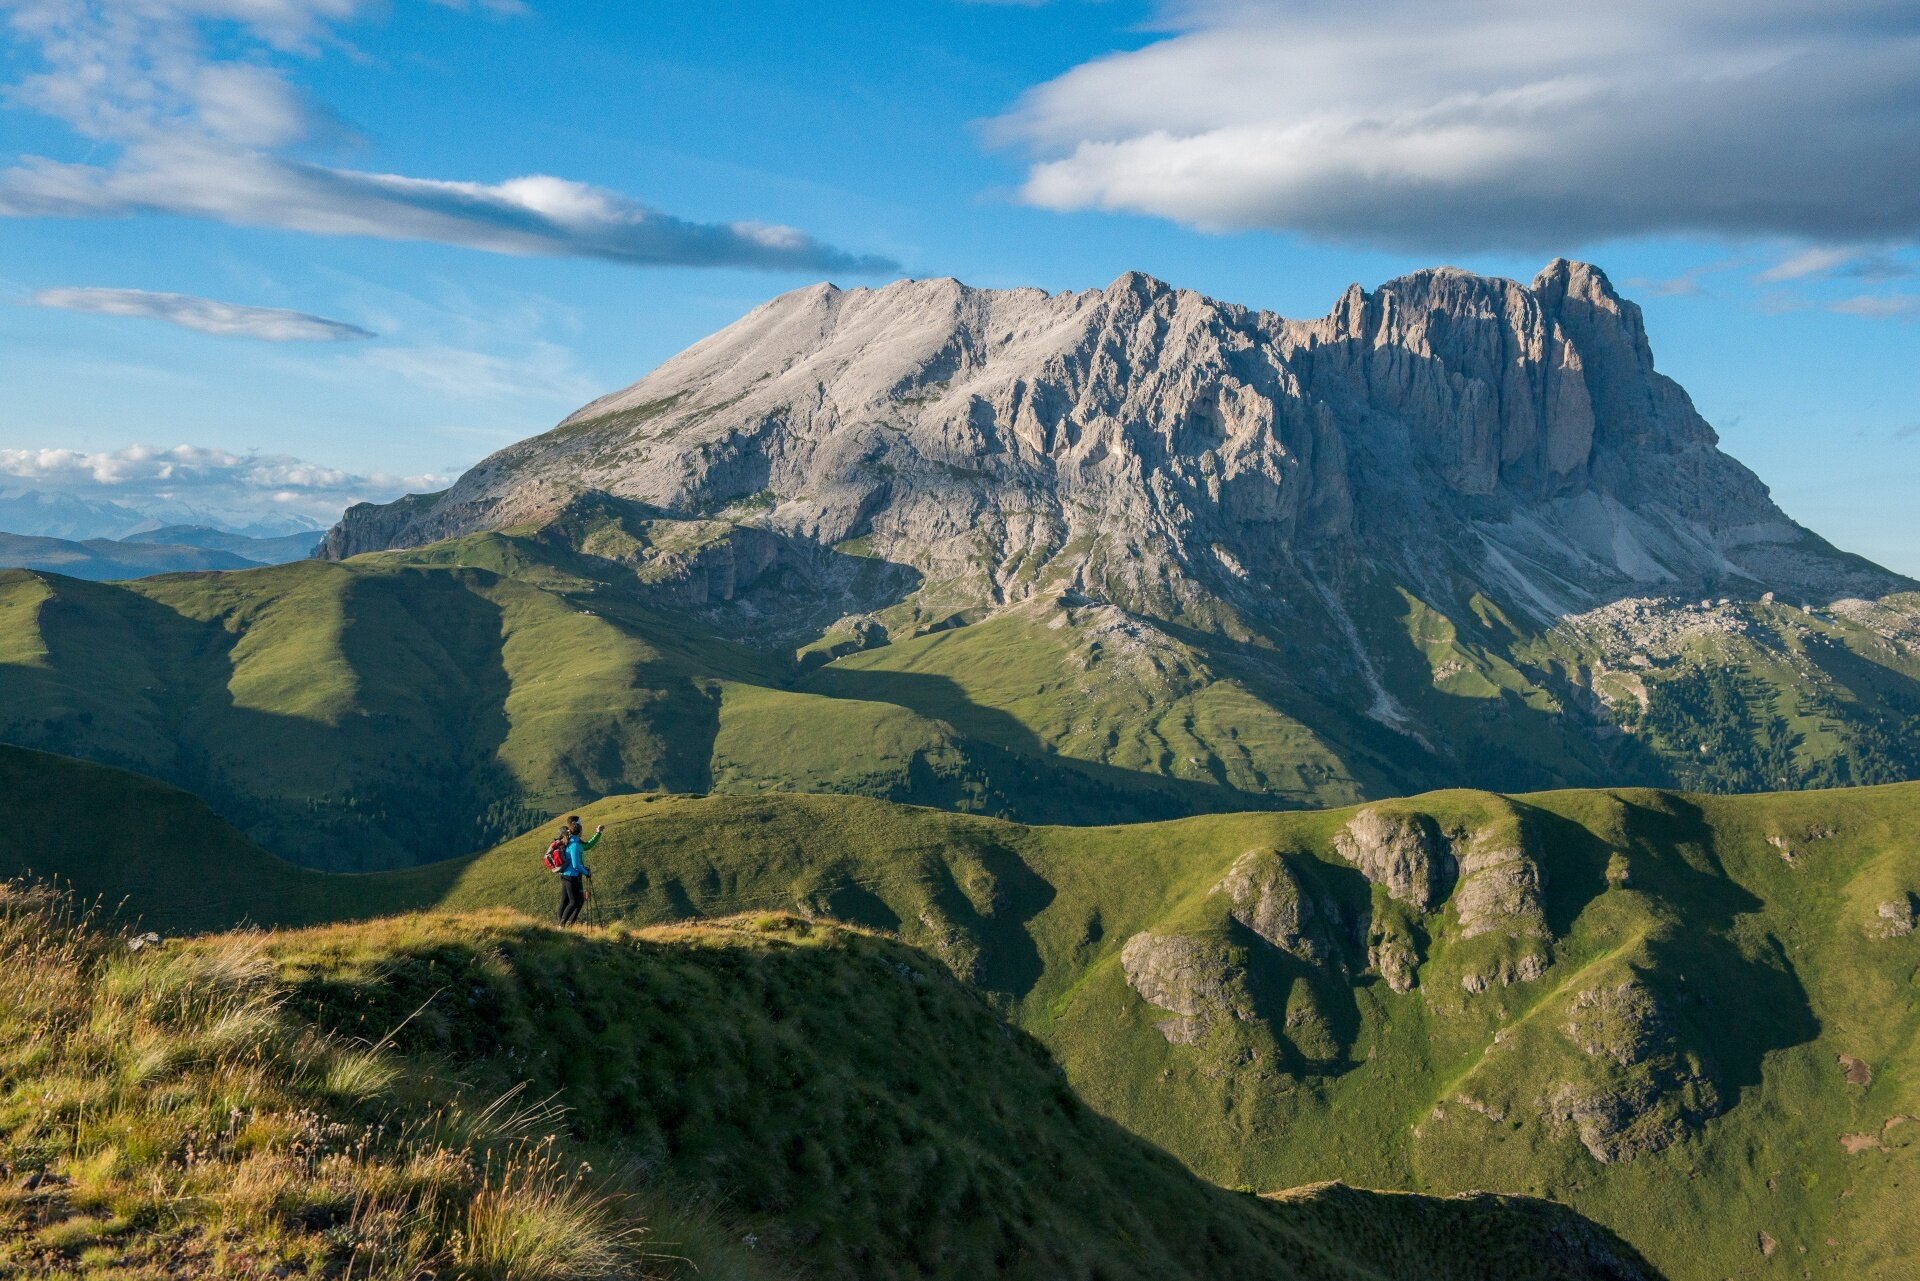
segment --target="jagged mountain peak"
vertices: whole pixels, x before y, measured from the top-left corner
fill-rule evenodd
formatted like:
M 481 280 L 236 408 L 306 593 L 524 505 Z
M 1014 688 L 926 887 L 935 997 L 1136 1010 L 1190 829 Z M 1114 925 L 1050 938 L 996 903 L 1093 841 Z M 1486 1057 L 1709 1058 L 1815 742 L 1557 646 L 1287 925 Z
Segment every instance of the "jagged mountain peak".
M 1411 582 L 1475 581 L 1519 611 L 1549 616 L 1652 590 L 1876 594 L 1904 581 L 1826 547 L 1782 514 L 1754 475 L 1725 454 L 1682 390 L 1655 371 L 1640 314 L 1595 266 L 1556 258 L 1529 285 L 1442 267 L 1345 293 L 1326 317 L 1302 322 L 1227 303 L 1130 271 L 1102 290 L 983 289 L 946 277 L 849 290 L 821 284 L 780 296 L 558 426 L 486 459 L 444 495 L 394 508 L 356 508 L 327 541 L 334 556 L 538 519 L 581 490 L 601 490 L 670 513 L 725 515 L 823 545 L 866 536 L 876 552 L 991 603 L 1028 594 L 1036 559 L 1082 587 L 1142 610 L 1177 609 L 1199 596 L 1258 597 L 1257 588 L 1350 565 L 1388 566 Z

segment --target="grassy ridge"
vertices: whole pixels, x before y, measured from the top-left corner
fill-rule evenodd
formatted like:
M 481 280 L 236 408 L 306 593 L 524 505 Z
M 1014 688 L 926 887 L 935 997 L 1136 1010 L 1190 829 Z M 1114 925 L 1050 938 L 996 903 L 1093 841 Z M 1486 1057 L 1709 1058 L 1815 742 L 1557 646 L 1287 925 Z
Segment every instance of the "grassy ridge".
M 0 1142 L 0 1267 L 15 1275 L 128 1278 L 170 1275 L 451 1277 L 527 1281 L 620 1276 L 1163 1278 L 1242 1270 L 1278 1281 L 1333 1281 L 1406 1275 L 1411 1261 L 1438 1281 L 1632 1280 L 1653 1275 L 1629 1248 L 1556 1206 L 1513 1198 L 1424 1199 L 1323 1188 L 1269 1202 L 1216 1189 L 1080 1105 L 1036 1044 L 1009 1029 L 933 963 L 896 943 L 839 927 L 777 918 L 564 934 L 508 913 L 390 918 L 373 924 L 205 938 L 135 951 L 46 895 L 12 885 L 0 898 Z

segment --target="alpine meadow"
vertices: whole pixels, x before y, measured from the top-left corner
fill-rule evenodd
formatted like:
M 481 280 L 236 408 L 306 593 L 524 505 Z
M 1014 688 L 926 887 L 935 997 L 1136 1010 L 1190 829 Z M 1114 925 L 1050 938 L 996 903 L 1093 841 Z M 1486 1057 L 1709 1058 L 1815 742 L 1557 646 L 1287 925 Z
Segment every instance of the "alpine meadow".
M 1920 528 L 1914 524 L 1920 25 L 1910 6 L 1674 3 L 1549 12 L 1503 0 L 1341 9 L 1282 0 L 995 0 L 672 7 L 343 0 L 0 2 L 0 277 L 0 1124 L 0 1276 L 63 1281 L 799 1281 L 1894 1281 L 1920 1274 Z

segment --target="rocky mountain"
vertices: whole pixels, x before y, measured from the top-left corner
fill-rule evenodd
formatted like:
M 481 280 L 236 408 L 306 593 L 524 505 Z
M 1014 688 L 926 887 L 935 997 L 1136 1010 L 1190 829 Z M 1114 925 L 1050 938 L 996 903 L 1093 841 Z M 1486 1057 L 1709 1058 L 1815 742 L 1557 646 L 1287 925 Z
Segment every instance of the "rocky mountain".
M 493 455 L 440 495 L 351 510 L 322 547 L 334 557 L 544 519 L 577 493 L 594 489 L 683 515 L 728 514 L 819 545 L 868 538 L 873 553 L 1002 604 L 1060 581 L 1139 612 L 1169 618 L 1208 595 L 1255 614 L 1294 607 L 1302 585 L 1381 566 L 1444 597 L 1461 572 L 1507 606 L 1546 622 L 1629 594 L 1778 591 L 1796 598 L 1885 594 L 1907 583 L 1829 547 L 1784 516 L 1755 475 L 1726 455 L 1679 386 L 1655 371 L 1640 314 L 1595 267 L 1559 260 L 1527 286 L 1440 268 L 1344 295 L 1326 318 L 1302 322 L 1235 306 L 1130 273 L 1100 292 L 980 291 L 951 280 L 904 281 L 873 291 L 818 286 L 782 296 L 542 435 Z
M 585 555 L 588 575 L 779 656 L 798 650 L 804 691 L 902 707 L 995 751 L 1113 771 L 1122 790 L 1171 779 L 1190 790 L 1176 809 L 1334 803 L 1462 783 L 1497 789 L 1642 783 L 1728 791 L 1920 777 L 1920 601 L 1908 580 L 1831 546 L 1784 515 L 1755 474 L 1725 453 L 1682 389 L 1656 371 L 1640 312 L 1595 267 L 1561 260 L 1527 285 L 1438 268 L 1344 295 L 1326 318 L 1300 322 L 1218 301 L 1132 273 L 1099 292 L 983 291 L 942 279 L 847 291 L 823 285 L 783 295 L 554 428 L 484 460 L 446 492 L 351 509 L 319 549 L 331 559 L 501 530 Z M 827 773 L 781 770 L 779 786 L 819 786 Z M 992 812 L 1059 819 L 1061 812 L 975 802 Z

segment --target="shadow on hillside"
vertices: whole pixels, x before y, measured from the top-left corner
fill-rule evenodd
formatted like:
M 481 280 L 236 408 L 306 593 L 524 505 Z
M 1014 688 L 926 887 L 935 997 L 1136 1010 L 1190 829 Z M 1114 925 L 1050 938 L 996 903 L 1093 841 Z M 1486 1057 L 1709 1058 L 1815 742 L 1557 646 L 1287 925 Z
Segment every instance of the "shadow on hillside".
M 1101 824 L 1148 821 L 1202 814 L 1297 807 L 1279 797 L 1237 790 L 1220 784 L 1139 771 L 1059 754 L 1012 714 L 974 702 L 958 682 L 938 674 L 827 667 L 813 673 L 802 688 L 826 696 L 892 704 L 953 727 L 988 764 L 1005 804 L 998 816 L 1038 823 Z
M 1399 594 L 1377 582 L 1350 583 L 1339 565 L 1319 565 L 1266 584 L 1262 594 L 1233 593 L 1244 623 L 1260 631 L 1263 643 L 1246 642 L 1174 619 L 1151 618 L 1152 625 L 1199 654 L 1219 677 L 1238 680 L 1264 702 L 1309 730 L 1346 768 L 1370 796 L 1401 795 L 1461 786 L 1508 793 L 1565 787 L 1671 785 L 1673 770 L 1641 741 L 1591 713 L 1588 693 L 1554 672 L 1524 665 L 1524 676 L 1562 703 L 1560 714 L 1537 709 L 1511 688 L 1483 698 L 1451 693 L 1435 684 L 1426 657 L 1402 626 L 1382 626 L 1381 619 L 1396 618 L 1407 608 Z M 1378 695 L 1367 686 L 1345 626 L 1314 584 L 1347 602 L 1346 614 L 1379 678 L 1413 722 L 1401 729 L 1364 712 Z M 1509 642 L 1481 628 L 1469 613 L 1459 617 L 1430 605 L 1448 618 L 1463 638 L 1510 662 Z
M 1765 904 L 1728 875 L 1715 849 L 1716 834 L 1698 806 L 1682 797 L 1662 793 L 1649 803 L 1622 799 L 1626 835 L 1631 847 L 1633 889 L 1672 905 L 1685 924 L 1655 936 L 1648 946 L 1658 961 L 1655 977 L 1670 982 L 1684 1021 L 1697 1029 L 1691 1044 L 1713 1068 L 1721 1084 L 1741 1090 L 1760 1084 L 1765 1055 L 1817 1038 L 1821 1029 L 1793 963 L 1778 938 L 1770 933 L 1744 945 L 1733 936 L 1741 917 L 1762 911 Z
M 1041 979 L 1045 966 L 1028 924 L 1051 904 L 1056 896 L 1055 887 L 1031 869 L 1014 851 L 996 842 L 970 845 L 967 852 L 987 875 L 986 893 L 967 894 L 955 878 L 952 863 L 941 864 L 946 875 L 935 890 L 935 904 L 951 920 L 979 940 L 981 951 L 970 980 L 981 989 L 1015 1000 L 1023 999 Z
M 482 570 L 305 564 L 249 572 L 250 597 L 221 577 L 195 576 L 110 586 L 46 576 L 53 593 L 36 616 L 48 653 L 40 665 L 0 664 L 0 738 L 131 770 L 187 789 L 267 849 L 301 864 L 337 871 L 368 871 L 416 865 L 483 849 L 543 818 L 505 765 L 511 696 L 520 695 L 522 716 L 566 706 L 567 674 L 551 671 L 545 709 L 512 679 L 506 663 L 513 622 L 489 591 L 499 578 Z M 662 774 L 652 785 L 683 788 L 702 782 L 718 717 L 714 697 L 665 663 L 633 672 L 632 683 L 659 691 L 649 699 L 647 732 L 674 752 L 693 742 L 696 771 Z M 522 752 L 580 798 L 626 789 L 628 738 L 637 732 L 616 710 L 540 755 L 537 746 Z
M 1521 846 L 1535 856 L 1545 876 L 1541 899 L 1547 929 L 1553 938 L 1565 938 L 1584 909 L 1607 890 L 1607 866 L 1612 850 L 1604 840 L 1579 823 L 1520 800 L 1506 798 L 1521 826 Z
M 1378 979 L 1370 973 L 1365 941 L 1371 936 L 1374 918 L 1371 883 L 1357 869 L 1325 863 L 1312 857 L 1287 860 L 1301 880 L 1303 901 L 1320 907 L 1303 918 L 1303 934 L 1324 950 L 1320 959 L 1310 962 L 1273 945 L 1233 915 L 1227 919 L 1228 936 L 1248 957 L 1249 991 L 1256 1015 L 1267 1025 L 1283 1071 L 1297 1078 L 1341 1076 L 1361 1065 L 1350 1056 L 1364 1026 L 1359 991 Z

